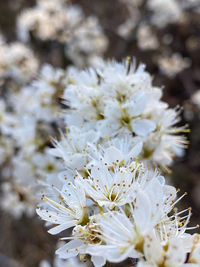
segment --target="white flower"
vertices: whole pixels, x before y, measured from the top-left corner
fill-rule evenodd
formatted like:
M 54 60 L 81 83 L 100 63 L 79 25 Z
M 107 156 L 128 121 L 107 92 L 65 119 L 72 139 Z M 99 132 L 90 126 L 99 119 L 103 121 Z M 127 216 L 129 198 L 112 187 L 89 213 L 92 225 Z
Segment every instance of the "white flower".
M 157 267 L 158 266 L 163 266 L 184 267 L 189 266 L 184 264 L 187 258 L 187 252 L 188 252 L 187 248 L 188 244 L 191 248 L 191 244 L 192 238 L 189 234 L 188 236 L 184 238 L 174 237 L 170 238 L 167 242 L 163 243 L 156 236 L 155 232 L 152 232 L 145 237 L 144 246 L 144 252 L 145 260 L 147 261 L 141 260 L 141 262 L 137 265 L 141 267 L 153 266 Z
M 173 22 L 177 21 L 181 16 L 181 7 L 182 6 L 178 5 L 178 1 L 174 0 L 165 1 L 159 0 L 149 0 L 147 5 L 152 12 L 154 13 L 152 17 L 152 23 L 156 25 L 158 27 L 163 27 L 170 22 L 172 23 Z
M 152 112 L 152 116 L 157 125 L 156 130 L 152 133 L 143 141 L 144 143 L 143 148 L 143 152 L 141 156 L 142 160 L 146 160 L 152 162 L 152 164 L 159 164 L 162 166 L 169 166 L 172 162 L 174 155 L 180 155 L 183 153 L 183 149 L 187 147 L 187 141 L 185 136 L 178 134 L 183 133 L 189 131 L 184 127 L 175 127 L 174 125 L 178 123 L 180 120 L 179 116 L 178 116 L 180 112 L 175 109 L 159 110 L 159 108 L 157 112 Z
M 123 151 L 121 151 L 115 147 L 111 146 L 103 150 L 102 153 L 96 154 L 96 160 L 94 159 L 88 164 L 85 170 L 85 177 L 80 172 L 74 177 L 81 182 L 87 195 L 95 202 L 97 202 L 101 206 L 106 206 L 111 208 L 111 209 L 115 206 L 120 206 L 125 204 L 132 199 L 133 200 L 137 186 L 137 180 L 139 176 L 138 171 L 140 167 L 142 170 L 140 163 L 134 162 L 134 158 L 138 155 L 141 149 L 141 143 L 137 143 L 127 154 L 123 154 Z
M 102 93 L 99 89 L 97 85 L 98 79 L 97 75 L 93 69 L 89 69 L 85 74 L 81 73 L 79 78 L 80 82 L 84 77 L 85 84 L 82 82 L 75 84 L 70 84 L 65 91 L 63 97 L 65 102 L 63 102 L 71 107 L 71 113 L 67 112 L 66 121 L 69 126 L 69 124 L 75 125 L 78 116 L 79 126 L 83 126 L 84 120 L 90 123 L 96 120 L 99 120 L 103 115 L 103 107 L 101 101 L 102 97 Z M 81 112 L 77 112 L 78 109 Z M 83 93 L 84 90 L 84 95 Z
M 99 164 L 91 168 L 91 171 L 86 179 L 82 178 L 79 174 L 79 180 L 82 181 L 84 187 L 87 194 L 90 198 L 96 202 L 101 206 L 106 206 L 112 209 L 115 205 L 120 206 L 125 204 L 134 197 L 134 191 L 135 187 L 134 183 L 135 179 L 135 175 L 130 171 L 128 171 L 123 167 L 114 173 L 109 172 L 109 167 L 107 167 L 103 164 Z
M 15 107 L 17 113 L 23 116 L 24 113 L 28 113 L 30 117 L 34 117 L 34 119 L 47 122 L 51 122 L 57 119 L 58 105 L 56 101 L 56 97 L 58 97 L 63 91 L 66 85 L 66 74 L 64 70 L 54 68 L 49 65 L 44 65 L 41 69 L 39 77 L 37 80 L 35 80 L 27 86 L 21 89 L 21 91 L 13 97 L 12 102 Z M 29 104 L 23 104 L 27 102 Z
M 92 143 L 95 146 L 99 138 L 99 133 L 93 130 L 84 131 L 83 129 L 80 129 L 74 126 L 71 126 L 65 135 L 61 133 L 61 139 L 62 140 L 58 141 L 54 139 L 53 142 L 55 148 L 49 150 L 50 153 L 55 156 L 58 157 L 62 158 L 66 167 L 72 170 L 76 169 L 80 171 L 84 170 L 84 166 L 88 164 L 91 160 L 87 152 L 88 147 L 88 143 Z
M 1 57 L 0 64 L 0 72 L 4 78 L 11 77 L 15 82 L 20 84 L 24 84 L 28 82 L 33 78 L 34 78 L 37 72 L 39 66 L 37 58 L 36 58 L 31 50 L 23 44 L 19 42 L 14 42 L 9 45 L 7 44 L 0 44 L 0 53 Z
M 145 92 L 137 92 L 129 97 L 129 98 L 125 103 L 121 103 L 117 101 L 109 100 L 106 101 L 106 106 L 104 111 L 104 115 L 106 119 L 100 125 L 100 130 L 102 126 L 103 131 L 104 129 L 105 134 L 109 134 L 114 131 L 114 135 L 122 128 L 126 128 L 131 132 L 137 135 L 141 136 L 145 136 L 151 132 L 155 130 L 156 126 L 154 122 L 148 119 L 142 118 L 140 116 L 144 110 L 146 105 L 147 95 Z
M 47 232 L 52 234 L 56 234 L 75 225 L 83 223 L 83 221 L 87 221 L 86 206 L 86 202 L 85 193 L 82 188 L 82 187 L 79 183 L 75 181 L 74 184 L 69 180 L 66 185 L 64 185 L 61 191 L 52 185 L 54 192 L 54 198 L 50 199 L 44 195 L 42 197 L 43 200 L 49 204 L 49 208 L 45 209 L 41 208 L 37 208 L 36 212 L 42 219 L 47 221 L 53 224 L 57 224 L 59 225 L 52 228 Z
M 56 253 L 61 259 L 66 259 L 77 256 L 79 254 L 90 254 L 91 256 L 91 260 L 93 263 L 95 267 L 99 267 L 103 266 L 106 262 L 104 255 L 99 255 L 99 252 L 101 241 L 93 232 L 94 229 L 95 231 L 95 226 L 89 224 L 85 226 L 79 226 L 81 225 L 75 226 L 73 230 L 72 237 L 66 239 L 74 239 L 66 244 L 57 250 Z M 91 220 L 95 220 L 95 216 L 94 218 Z
M 102 147 L 103 151 L 104 149 L 103 155 L 103 159 L 110 167 L 114 162 L 117 163 L 117 162 L 122 165 L 121 166 L 125 165 L 129 165 L 133 160 L 137 158 L 140 153 L 142 149 L 142 142 L 140 138 L 132 138 L 132 136 L 128 135 L 123 135 L 116 138 L 111 139 L 108 143 L 108 147 L 104 148 Z

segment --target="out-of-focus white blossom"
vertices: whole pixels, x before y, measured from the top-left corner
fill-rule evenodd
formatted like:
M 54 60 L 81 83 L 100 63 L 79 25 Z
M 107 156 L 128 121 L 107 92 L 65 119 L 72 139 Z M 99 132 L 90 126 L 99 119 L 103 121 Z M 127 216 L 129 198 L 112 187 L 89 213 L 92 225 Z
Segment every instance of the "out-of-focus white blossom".
M 33 118 L 36 122 L 37 121 L 51 122 L 57 119 L 58 113 L 58 99 L 64 90 L 67 83 L 66 80 L 66 74 L 64 70 L 60 69 L 56 69 L 49 65 L 44 65 L 41 69 L 39 77 L 35 80 L 29 85 L 21 89 L 21 91 L 13 97 L 13 102 L 16 102 L 15 107 L 17 112 L 21 114 L 26 114 L 28 111 L 28 116 Z M 30 103 L 26 105 L 24 103 Z
M 81 21 L 82 17 L 82 11 L 76 6 L 70 6 L 66 5 L 67 1 L 61 0 L 56 2 L 52 0 L 38 0 L 37 4 L 34 8 L 25 9 L 18 18 L 17 23 L 17 32 L 19 39 L 26 42 L 29 41 L 30 33 L 31 33 L 37 37 L 42 40 L 55 40 L 57 39 L 62 42 L 67 41 L 70 36 L 72 29 Z
M 8 160 L 13 155 L 14 151 L 14 140 L 11 139 L 7 136 L 1 135 L 0 138 L 0 165 L 1 165 L 5 164 Z
M 138 45 L 141 50 L 154 50 L 158 48 L 159 47 L 159 43 L 157 38 L 155 34 L 153 34 L 153 33 L 150 26 L 146 25 L 142 25 L 138 28 L 137 35 Z
M 191 102 L 198 106 L 200 109 L 200 90 L 197 90 L 191 97 Z
M 15 205 L 12 204 L 12 201 L 5 201 L 6 205 L 2 203 L 4 209 L 11 213 L 15 214 L 14 208 L 18 213 L 18 217 L 25 212 L 28 216 L 35 214 L 29 212 L 30 206 L 34 212 L 34 205 L 39 201 L 38 192 L 42 191 L 44 183 L 51 180 L 56 177 L 58 172 L 62 171 L 62 166 L 60 162 L 52 156 L 46 153 L 50 143 L 50 135 L 55 134 L 53 125 L 52 124 L 56 122 L 59 127 L 62 123 L 57 117 L 59 109 L 58 104 L 58 98 L 62 93 L 67 83 L 65 70 L 55 69 L 49 65 L 42 66 L 40 74 L 37 79 L 27 86 L 23 87 L 19 90 L 10 93 L 7 101 L 2 99 L 0 103 L 0 108 L 1 112 L 0 117 L 1 123 L 0 128 L 1 158 L 2 168 L 2 172 L 5 177 L 10 177 L 12 184 L 12 190 L 5 197 L 6 191 L 3 191 L 3 198 L 7 199 L 12 193 L 15 200 Z M 20 200 L 19 195 L 24 195 Z
M 193 12 L 195 12 L 199 13 L 200 11 L 200 1 L 198 0 L 181 0 L 180 2 L 182 7 L 187 10 L 188 9 L 190 10 L 191 8 Z
M 24 84 L 28 82 L 33 78 L 34 78 L 38 70 L 39 64 L 37 58 L 36 58 L 31 50 L 23 44 L 19 42 L 15 42 L 10 44 L 5 43 L 1 43 L 0 46 L 0 69 L 1 79 L 4 78 L 11 78 L 15 81 L 20 84 Z
M 139 7 L 141 6 L 142 2 L 142 0 L 120 0 L 121 4 L 125 5 L 127 9 L 128 15 L 126 20 L 120 25 L 119 26 L 117 30 L 118 34 L 124 38 L 129 38 L 129 37 L 137 25 L 138 22 L 140 18 L 140 12 Z
M 171 56 L 172 57 L 167 57 L 163 56 L 159 57 L 158 61 L 159 67 L 162 73 L 166 75 L 171 78 L 172 78 L 178 74 L 180 72 L 184 70 L 184 69 L 189 67 L 191 63 L 189 59 L 187 58 L 183 58 L 180 54 L 176 53 Z
M 84 66 L 86 61 L 87 62 L 91 64 L 95 64 L 95 61 L 103 54 L 106 49 L 108 45 L 108 41 L 103 33 L 103 32 L 96 17 L 88 17 L 88 18 L 82 21 L 78 27 L 74 30 L 73 37 L 66 43 L 66 47 L 65 50 L 67 55 L 72 61 L 75 65 L 80 66 Z
M 6 104 L 4 100 L 2 98 L 0 101 L 0 132 L 5 135 L 10 134 L 11 132 L 12 126 L 15 125 L 16 121 L 15 117 L 14 116 L 13 117 L 11 112 L 9 112 Z
M 108 44 L 108 41 L 99 23 L 97 18 L 92 16 L 86 18 L 81 8 L 77 5 L 72 5 L 68 3 L 68 1 L 61 0 L 57 1 L 50 0 L 38 0 L 36 6 L 23 11 L 17 21 L 17 32 L 20 40 L 26 42 L 30 40 L 30 36 L 31 34 L 44 41 L 49 40 L 56 40 L 59 42 L 66 44 L 65 52 L 68 58 L 73 61 L 76 66 L 83 66 L 87 63 L 91 63 L 105 52 Z
M 181 14 L 181 9 L 179 5 L 178 6 L 178 1 L 174 0 L 163 1 L 161 0 L 149 0 L 148 2 L 148 6 L 151 11 L 153 12 L 152 21 L 153 24 L 156 24 L 157 27 L 162 27 L 169 23 L 170 22 L 171 23 L 175 22 L 180 18 Z
M 4 182 L 2 185 L 2 189 L 1 206 L 5 211 L 11 214 L 14 218 L 19 219 L 24 213 L 28 216 L 33 216 L 35 213 L 35 206 L 34 208 L 33 203 L 35 200 L 33 196 L 33 195 L 29 193 L 31 192 L 30 187 L 20 186 L 13 185 L 9 182 Z

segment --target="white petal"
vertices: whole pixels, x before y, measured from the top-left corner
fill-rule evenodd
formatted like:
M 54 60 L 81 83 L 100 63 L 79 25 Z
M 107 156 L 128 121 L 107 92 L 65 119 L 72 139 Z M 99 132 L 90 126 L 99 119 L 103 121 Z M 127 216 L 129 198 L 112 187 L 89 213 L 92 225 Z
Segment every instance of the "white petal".
M 68 243 L 57 250 L 56 249 L 56 254 L 59 255 L 60 258 L 65 259 L 77 256 L 79 252 L 79 248 L 83 245 L 83 242 L 79 240 L 73 240 L 69 242 Z
M 186 250 L 184 248 L 183 243 L 181 239 L 173 238 L 174 239 L 170 240 L 169 247 L 166 254 L 166 266 L 181 266 L 182 263 L 183 265 L 185 261 L 187 256 Z
M 137 267 L 157 267 L 157 265 L 146 263 L 148 262 L 141 261 L 139 263 L 138 261 Z M 183 267 L 182 265 L 181 267 Z
M 141 191 L 140 191 L 137 196 L 136 199 L 135 207 L 133 216 L 137 227 L 140 232 L 141 230 L 141 233 L 145 233 L 149 231 L 151 226 L 151 204 L 150 200 L 148 196 L 145 192 Z
M 106 263 L 106 262 L 105 258 L 104 258 L 100 256 L 93 256 L 92 255 L 91 260 L 93 263 L 95 267 L 101 267 L 105 265 Z
M 156 125 L 153 121 L 146 119 L 136 119 L 132 121 L 131 124 L 133 132 L 134 132 L 138 135 L 142 136 L 146 136 L 149 133 L 155 130 L 156 126 Z
M 135 117 L 140 115 L 143 111 L 146 105 L 146 94 L 142 91 L 141 91 L 131 96 L 131 101 L 130 101 L 123 105 L 121 106 L 127 110 L 130 117 Z
M 75 221 L 71 221 L 66 223 L 65 223 L 52 228 L 49 230 L 48 229 L 48 233 L 49 233 L 53 235 L 60 233 L 60 232 L 65 230 L 71 227 L 76 225 L 77 222 Z
M 112 162 L 116 162 L 118 160 L 119 162 L 123 160 L 124 159 L 123 155 L 120 150 L 119 150 L 116 148 L 112 146 L 108 148 L 105 151 L 104 158 L 106 163 L 107 162 L 108 164 L 112 164 Z
M 158 263 L 161 262 L 162 262 L 162 256 L 163 252 L 160 240 L 156 238 L 155 234 L 153 232 L 149 234 L 145 237 L 144 247 L 143 245 L 144 253 L 144 255 L 147 261 L 148 261 L 155 264 L 157 266 Z
M 135 145 L 131 150 L 128 155 L 129 160 L 131 158 L 135 159 L 133 158 L 135 158 L 139 155 L 142 149 L 143 144 L 141 141 Z
M 123 261 L 129 257 L 138 257 L 138 256 L 133 246 L 129 246 L 131 247 L 127 247 L 127 249 L 122 249 L 122 250 L 117 247 L 108 248 L 106 255 L 106 258 L 109 260 L 107 261 L 114 262 L 119 262 Z

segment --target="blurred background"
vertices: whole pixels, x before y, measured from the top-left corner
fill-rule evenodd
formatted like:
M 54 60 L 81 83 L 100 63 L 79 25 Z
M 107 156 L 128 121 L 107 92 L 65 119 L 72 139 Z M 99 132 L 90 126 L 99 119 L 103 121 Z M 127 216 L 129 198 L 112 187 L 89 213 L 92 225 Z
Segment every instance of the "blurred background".
M 35 164 L 34 168 L 38 167 L 38 161 L 42 160 L 44 149 L 50 145 L 49 136 L 57 136 L 57 128 L 62 126 L 62 122 L 56 121 L 55 116 L 48 120 L 44 119 L 42 113 L 36 115 L 38 121 L 34 122 L 34 139 L 38 142 L 33 144 L 33 149 L 25 142 L 30 136 L 31 129 L 26 129 L 34 115 L 30 105 L 35 105 L 43 95 L 40 91 L 28 94 L 25 89 L 41 72 L 43 65 L 47 63 L 57 69 L 65 69 L 69 66 L 73 65 L 79 68 L 83 68 L 95 63 L 99 57 L 120 60 L 128 56 L 135 57 L 137 61 L 146 64 L 146 69 L 153 76 L 153 85 L 163 87 L 164 99 L 172 107 L 183 106 L 180 116 L 182 117 L 181 125 L 188 124 L 190 131 L 188 135 L 189 145 L 183 156 L 176 159 L 171 169 L 170 182 L 188 194 L 182 201 L 182 207 L 191 206 L 193 211 L 192 225 L 200 223 L 200 0 L 103 0 L 99 1 L 81 0 L 68 1 L 46 0 L 0 0 L 0 130 L 1 197 L 0 218 L 0 266 L 25 266 L 30 267 L 45 266 L 43 260 L 47 260 L 49 264 L 53 264 L 57 237 L 50 236 L 43 225 L 34 214 L 34 208 L 30 204 L 32 200 L 27 186 L 30 173 L 30 164 Z M 59 97 L 62 91 L 62 71 L 52 80 L 51 69 L 47 67 L 42 74 L 54 90 L 49 96 L 48 101 L 40 103 L 46 113 L 52 114 L 55 106 L 59 106 Z M 27 100 L 28 107 L 24 107 L 21 103 L 22 98 Z M 45 158 L 50 172 L 53 164 Z M 42 172 L 35 174 L 31 165 L 32 175 L 41 176 Z M 20 115 L 24 112 L 31 115 L 25 118 Z M 15 134 L 12 133 L 11 124 L 15 126 Z M 51 111 L 45 109 L 48 104 L 52 107 Z M 32 156 L 36 149 L 38 154 L 36 158 Z M 132 262 L 127 262 L 127 266 L 131 266 Z M 18 177 L 23 173 L 24 179 Z M 35 88 L 41 86 L 36 83 Z

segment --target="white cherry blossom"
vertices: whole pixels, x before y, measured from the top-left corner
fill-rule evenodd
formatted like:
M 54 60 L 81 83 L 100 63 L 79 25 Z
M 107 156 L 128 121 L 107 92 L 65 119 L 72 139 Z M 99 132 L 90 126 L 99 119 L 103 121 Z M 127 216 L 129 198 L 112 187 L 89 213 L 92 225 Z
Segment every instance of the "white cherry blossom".
M 56 234 L 75 225 L 83 223 L 85 221 L 87 222 L 88 219 L 86 211 L 86 202 L 85 193 L 81 185 L 77 181 L 73 184 L 69 181 L 62 189 L 61 191 L 52 185 L 54 192 L 54 199 L 51 199 L 47 196 L 43 195 L 42 198 L 49 206 L 49 208 L 44 209 L 41 207 L 36 210 L 37 214 L 43 219 L 53 224 L 59 224 L 47 231 L 52 234 Z

